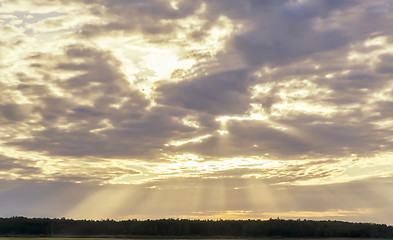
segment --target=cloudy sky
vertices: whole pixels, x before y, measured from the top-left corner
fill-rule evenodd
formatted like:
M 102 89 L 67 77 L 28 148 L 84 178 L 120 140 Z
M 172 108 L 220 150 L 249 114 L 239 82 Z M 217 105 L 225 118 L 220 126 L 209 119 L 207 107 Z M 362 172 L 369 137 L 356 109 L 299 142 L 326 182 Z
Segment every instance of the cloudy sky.
M 92 0 L 0 0 L 0 216 L 56 217 L 100 219 L 151 218 L 246 219 L 250 218 L 331 219 L 393 224 L 393 1 L 365 0 Z

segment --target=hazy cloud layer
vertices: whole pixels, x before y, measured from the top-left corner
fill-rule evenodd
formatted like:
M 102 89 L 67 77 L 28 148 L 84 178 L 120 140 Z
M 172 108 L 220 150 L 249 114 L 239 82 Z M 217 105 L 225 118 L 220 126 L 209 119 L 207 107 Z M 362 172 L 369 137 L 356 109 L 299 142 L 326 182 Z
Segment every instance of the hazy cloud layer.
M 128 186 L 132 190 L 119 196 L 119 203 L 139 190 L 137 201 L 142 202 L 155 196 L 166 196 L 170 202 L 173 189 L 196 185 L 202 197 L 194 209 L 186 208 L 175 213 L 181 216 L 239 216 L 241 210 L 251 211 L 249 217 L 259 217 L 286 212 L 288 217 L 319 212 L 342 218 L 363 220 L 357 210 L 374 220 L 393 199 L 381 196 L 392 176 L 393 108 L 392 52 L 393 46 L 392 16 L 393 4 L 389 1 L 288 1 L 284 0 L 264 1 L 251 0 L 177 1 L 100 1 L 58 0 L 54 1 L 0 0 L 0 177 L 4 183 L 19 186 L 0 193 L 10 204 L 16 196 L 25 196 L 24 190 L 32 184 L 36 191 L 55 196 L 57 183 L 71 192 L 82 192 L 85 187 L 89 193 L 73 202 L 81 204 L 66 216 L 73 216 L 95 199 L 103 200 L 105 194 L 121 191 Z M 374 187 L 375 199 L 359 200 L 355 206 L 335 205 L 329 199 L 316 206 L 311 203 L 319 185 L 326 188 L 326 200 L 338 194 L 343 202 L 353 202 L 356 197 L 369 194 Z M 154 217 L 154 200 L 151 205 L 137 212 L 136 208 L 114 210 L 113 217 L 125 217 L 134 214 L 144 217 Z M 37 214 L 42 210 L 38 203 L 32 207 L 13 213 L 18 206 L 0 209 L 0 215 Z M 269 209 L 263 210 L 255 202 L 259 193 L 270 196 Z M 285 208 L 274 208 L 273 201 L 288 196 L 297 200 L 293 202 L 277 202 L 275 206 L 289 206 Z M 228 203 L 209 203 L 215 194 L 221 194 Z M 54 212 L 56 216 L 65 215 L 72 204 Z M 166 212 L 162 212 L 162 218 L 177 206 L 168 204 Z M 356 194 L 346 194 L 345 189 L 358 189 Z M 46 182 L 44 188 L 37 187 L 35 181 Z M 25 193 L 35 199 L 40 199 L 33 191 Z M 244 193 L 250 199 L 240 200 Z M 60 198 L 53 198 L 53 207 Z M 165 184 L 171 185 L 159 193 Z M 176 196 L 187 194 L 181 190 Z M 279 189 L 285 185 L 285 194 Z M 218 191 L 220 185 L 225 193 Z
M 325 186 L 271 187 L 263 182 L 259 181 L 219 180 L 209 179 L 205 180 L 187 179 L 180 188 L 178 182 L 168 181 L 156 183 L 152 186 L 134 185 L 95 186 L 61 182 L 49 182 L 43 183 L 20 181 L 7 182 L 1 181 L 2 190 L 0 198 L 3 203 L 0 209 L 3 216 L 11 216 L 15 214 L 21 214 L 29 216 L 55 217 L 60 216 L 79 218 L 132 218 L 136 217 L 141 219 L 171 217 L 189 217 L 202 219 L 209 218 L 239 218 L 244 219 L 277 217 L 284 218 L 331 219 L 355 221 L 386 223 L 391 221 L 391 180 L 383 179 L 371 179 L 367 181 L 357 181 L 350 183 L 343 183 Z M 384 193 L 375 190 L 382 189 Z

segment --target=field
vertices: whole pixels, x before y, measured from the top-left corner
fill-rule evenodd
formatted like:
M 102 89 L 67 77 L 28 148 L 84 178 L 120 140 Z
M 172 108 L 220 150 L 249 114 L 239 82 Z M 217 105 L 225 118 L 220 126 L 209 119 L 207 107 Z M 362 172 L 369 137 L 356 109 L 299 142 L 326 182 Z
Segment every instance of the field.
M 380 238 L 227 238 L 229 239 L 221 238 L 186 238 L 182 239 L 178 238 L 139 238 L 141 239 L 133 238 L 76 238 L 72 237 L 66 238 L 44 237 L 46 238 L 26 237 L 28 238 L 22 237 L 0 237 L 0 240 L 48 240 L 52 239 L 59 240 L 117 240 L 121 239 L 144 240 L 158 240 L 156 239 L 163 240 L 191 240 L 189 239 L 196 240 L 235 240 L 233 239 L 240 240 L 278 240 L 278 239 L 285 240 L 330 240 L 328 239 L 335 240 L 380 240 Z

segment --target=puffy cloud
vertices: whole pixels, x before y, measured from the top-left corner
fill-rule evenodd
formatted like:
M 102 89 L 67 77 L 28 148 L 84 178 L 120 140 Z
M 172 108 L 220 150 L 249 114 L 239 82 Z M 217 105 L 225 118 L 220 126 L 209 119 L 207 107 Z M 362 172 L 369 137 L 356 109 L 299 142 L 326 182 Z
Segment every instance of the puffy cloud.
M 160 34 L 162 35 L 174 33 L 179 24 L 173 21 L 180 20 L 194 14 L 201 7 L 202 1 L 194 1 L 190 2 L 184 1 L 178 1 L 177 4 L 166 1 L 157 0 L 148 2 L 140 1 L 105 1 L 104 3 L 105 9 L 98 11 L 93 11 L 93 13 L 108 20 L 104 23 L 88 23 L 83 25 L 79 33 L 84 36 L 88 37 L 93 36 L 99 36 L 104 34 L 120 32 L 126 33 L 135 31 L 154 35 Z
M 41 173 L 41 169 L 39 167 L 35 166 L 35 162 L 30 160 L 24 159 L 17 159 L 11 158 L 1 155 L 0 156 L 0 175 L 6 178 L 7 176 L 8 175 L 21 176 L 26 175 L 28 180 L 29 179 L 31 175 L 38 175 Z
M 248 109 L 249 103 L 249 95 L 248 88 L 252 82 L 252 78 L 248 74 L 248 70 L 237 70 L 233 71 L 224 72 L 200 78 L 183 81 L 179 83 L 170 83 L 162 85 L 158 88 L 160 95 L 157 101 L 160 103 L 173 106 L 177 106 L 201 112 L 207 112 L 213 115 L 217 115 L 243 113 Z
M 31 107 L 30 105 L 22 104 L 8 104 L 0 106 L 0 112 L 3 118 L 5 118 L 5 120 L 12 121 L 19 121 L 23 120 L 30 115 L 31 111 Z
M 376 70 L 381 73 L 386 74 L 391 74 L 393 71 L 391 65 L 392 60 L 393 62 L 393 55 L 391 54 L 385 54 L 379 57 L 379 63 Z
M 313 2 L 309 1 L 302 2 L 292 1 L 287 1 L 280 4 L 270 5 L 271 11 L 264 11 L 264 15 L 257 12 L 262 11 L 257 8 L 251 9 L 251 18 L 249 18 L 251 29 L 247 32 L 238 36 L 234 40 L 234 45 L 246 59 L 250 65 L 257 66 L 264 64 L 280 64 L 303 58 L 315 53 L 322 52 L 338 48 L 346 45 L 349 41 L 345 29 L 335 28 L 324 28 L 318 29 L 316 25 L 319 22 L 323 22 L 336 8 L 343 12 L 349 5 L 337 2 L 333 3 L 326 3 L 326 1 L 317 1 Z M 255 7 L 254 3 L 251 7 Z
M 34 125 L 44 126 L 44 129 L 32 132 L 30 139 L 16 140 L 14 144 L 33 150 L 42 149 L 56 155 L 66 155 L 81 156 L 88 155 L 121 156 L 136 156 L 147 155 L 152 151 L 157 151 L 166 143 L 166 139 L 175 132 L 189 131 L 191 129 L 173 120 L 172 116 L 157 108 L 147 112 L 148 102 L 141 93 L 134 89 L 121 72 L 116 67 L 117 61 L 108 54 L 94 49 L 81 46 L 69 46 L 66 50 L 64 58 L 60 58 L 52 71 L 78 72 L 74 76 L 63 80 L 51 79 L 55 87 L 63 92 L 64 96 L 53 96 L 53 92 L 49 91 L 49 96 L 41 97 L 35 105 L 35 112 L 40 115 L 40 121 Z M 21 85 L 17 88 L 28 95 L 33 91 L 44 91 L 49 89 L 30 85 Z M 8 118 L 14 118 L 22 116 L 17 107 L 4 108 L 4 112 Z M 80 63 L 71 63 L 76 60 L 81 61 Z M 63 62 L 66 58 L 68 62 Z

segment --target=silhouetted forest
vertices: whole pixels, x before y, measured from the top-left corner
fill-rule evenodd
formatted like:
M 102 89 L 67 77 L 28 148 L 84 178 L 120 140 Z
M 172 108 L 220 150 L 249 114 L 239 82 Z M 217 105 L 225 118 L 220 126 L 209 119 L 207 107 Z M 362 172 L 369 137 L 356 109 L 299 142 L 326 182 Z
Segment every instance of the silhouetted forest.
M 338 221 L 287 220 L 276 219 L 272 219 L 264 221 L 260 220 L 198 220 L 176 219 L 148 220 L 141 221 L 137 220 L 126 220 L 122 221 L 106 220 L 84 220 L 37 218 L 13 217 L 9 218 L 0 218 L 0 235 L 4 236 L 27 235 L 54 236 L 58 235 L 77 236 L 159 236 L 163 237 L 167 236 L 176 237 L 230 237 L 351 237 L 374 238 L 393 238 L 393 227 L 383 224 L 361 223 L 354 223 Z

